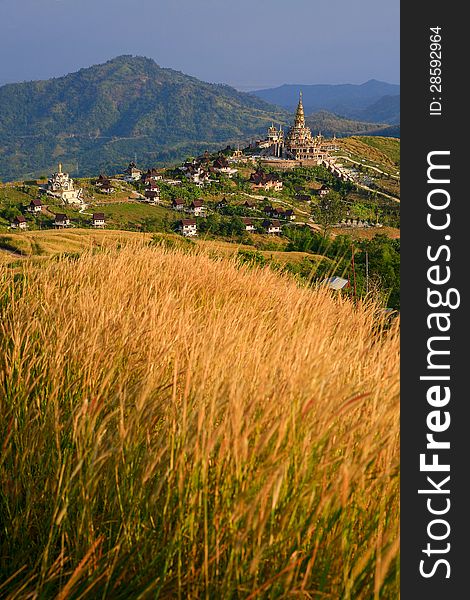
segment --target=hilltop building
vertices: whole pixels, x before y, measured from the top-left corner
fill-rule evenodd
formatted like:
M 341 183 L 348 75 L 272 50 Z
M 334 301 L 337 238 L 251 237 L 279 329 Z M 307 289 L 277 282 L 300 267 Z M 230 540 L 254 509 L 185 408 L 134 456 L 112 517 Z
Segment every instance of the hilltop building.
M 302 98 L 302 93 L 300 93 L 299 102 L 297 108 L 293 125 L 285 136 L 281 126 L 278 130 L 273 124 L 269 127 L 267 138 L 258 144 L 259 149 L 264 150 L 264 154 L 278 158 L 302 161 L 312 161 L 319 164 L 328 157 L 328 148 L 332 147 L 330 143 L 327 144 L 321 134 L 313 137 L 310 128 L 306 125 L 305 116 Z
M 58 164 L 58 172 L 53 174 L 51 178 L 48 181 L 48 187 L 47 185 L 48 192 L 57 197 L 61 198 L 64 204 L 83 204 L 82 189 L 80 188 L 75 188 L 73 180 L 70 177 L 68 173 L 63 172 L 61 163 Z

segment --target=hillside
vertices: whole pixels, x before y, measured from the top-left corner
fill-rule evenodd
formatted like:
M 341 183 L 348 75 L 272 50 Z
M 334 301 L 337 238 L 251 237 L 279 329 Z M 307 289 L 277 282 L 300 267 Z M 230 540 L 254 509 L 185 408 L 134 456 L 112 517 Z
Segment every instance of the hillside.
M 104 64 L 91 67 L 63 77 L 49 80 L 0 86 L 0 178 L 9 179 L 33 177 L 51 171 L 60 159 L 72 174 L 78 168 L 81 175 L 94 174 L 97 170 L 120 172 L 137 153 L 138 160 L 144 164 L 175 161 L 208 148 L 215 149 L 229 142 L 243 141 L 263 133 L 272 121 L 288 124 L 288 116 L 284 110 L 269 105 L 254 96 L 239 92 L 228 86 L 205 83 L 176 71 L 159 67 L 153 60 L 141 57 L 121 56 Z
M 355 112 L 351 112 L 351 114 L 354 118 L 361 119 L 367 119 L 372 122 L 377 123 L 388 123 L 392 125 L 400 124 L 400 95 L 388 95 L 381 98 L 366 108 Z
M 326 111 L 319 111 L 306 117 L 307 124 L 315 135 L 318 131 L 327 137 L 338 136 L 369 135 L 386 135 L 390 128 L 388 125 L 379 125 L 375 122 L 365 122 L 357 120 L 348 119 Z
M 257 270 L 185 251 L 171 251 L 136 243 L 116 249 L 91 249 L 81 257 L 71 256 L 15 271 L 0 268 L 0 371 L 1 448 L 0 475 L 2 498 L 0 552 L 5 557 L 0 584 L 7 580 L 10 597 L 98 598 L 258 598 L 301 594 L 306 597 L 395 599 L 399 593 L 399 322 L 386 323 L 379 308 L 371 303 L 353 303 L 324 289 L 311 290 L 265 269 Z
M 336 85 L 289 85 L 285 84 L 279 87 L 251 92 L 255 96 L 292 112 L 297 106 L 300 90 L 303 94 L 303 102 L 306 114 L 324 110 L 349 118 L 370 122 L 379 122 L 393 124 L 397 123 L 396 118 L 396 104 L 392 101 L 383 98 L 399 96 L 400 90 L 399 85 L 391 84 L 375 80 L 371 80 L 361 85 L 346 84 Z M 391 102 L 393 104 L 387 108 L 386 104 Z

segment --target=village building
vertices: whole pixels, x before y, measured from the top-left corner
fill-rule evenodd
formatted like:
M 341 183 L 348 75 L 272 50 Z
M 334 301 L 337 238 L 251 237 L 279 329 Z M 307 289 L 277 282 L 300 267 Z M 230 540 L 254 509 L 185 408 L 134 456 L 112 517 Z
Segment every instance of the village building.
M 261 170 L 262 169 L 258 169 L 253 173 L 252 173 L 249 180 L 254 190 L 255 189 L 262 189 L 267 190 L 281 191 L 283 187 L 283 182 L 275 174 L 271 173 L 267 173 Z
M 70 220 L 68 216 L 65 214 L 59 213 L 55 215 L 54 226 L 57 228 L 65 228 L 70 226 Z
M 197 235 L 197 225 L 195 219 L 182 219 L 179 225 L 179 230 L 182 235 L 186 237 L 193 237 Z
M 294 221 L 296 218 L 296 214 L 295 216 L 294 210 L 290 209 L 286 209 L 283 214 L 284 218 L 290 221 Z
M 99 177 L 96 181 L 95 184 L 101 193 L 109 194 L 113 192 L 114 192 L 114 188 L 110 179 L 106 176 L 102 174 L 101 173 Z
M 142 171 L 138 169 L 135 163 L 136 162 L 131 162 L 127 168 L 125 172 L 125 180 L 129 182 L 135 182 L 140 180 L 141 179 Z
M 213 162 L 213 170 L 218 173 L 224 174 L 231 178 L 239 171 L 231 167 L 228 161 L 225 156 L 221 155 Z
M 156 178 L 152 176 L 148 179 L 147 180 L 145 184 L 146 189 L 153 191 L 158 191 L 158 193 L 160 193 L 160 189 Z
M 193 183 L 199 187 L 201 187 L 205 184 L 210 180 L 210 169 L 209 160 L 208 156 L 204 156 L 199 162 L 194 160 L 185 162 L 179 169 L 183 172 L 185 177 Z
M 255 231 L 255 227 L 252 220 L 249 218 L 242 218 L 242 221 L 245 226 L 245 230 L 249 232 L 253 232 Z
M 281 225 L 279 221 L 277 220 L 265 220 L 262 225 L 266 230 L 268 234 L 273 235 L 280 235 L 281 233 Z
M 185 204 L 183 199 L 179 198 L 175 198 L 177 199 L 173 199 L 171 205 L 173 209 L 179 211 L 183 211 L 184 209 Z
M 271 216 L 280 218 L 284 218 L 285 216 L 285 212 L 283 208 L 279 207 L 274 207 L 272 211 Z
M 42 203 L 40 199 L 32 199 L 27 209 L 30 212 L 34 214 L 43 212 L 42 211 L 42 207 L 43 207 Z
M 229 204 L 225 196 L 222 199 L 217 202 L 215 208 L 219 210 L 227 207 Z
M 321 197 L 326 196 L 330 191 L 329 187 L 324 184 L 317 190 L 316 189 L 316 194 Z
M 105 217 L 104 213 L 93 213 L 92 217 L 92 221 L 93 227 L 98 228 L 103 228 L 106 226 Z
M 82 189 L 75 189 L 73 180 L 68 173 L 63 172 L 61 163 L 58 164 L 58 172 L 53 174 L 51 178 L 48 181 L 47 191 L 52 195 L 61 199 L 66 204 L 83 204 Z
M 268 205 L 263 208 L 264 213 L 268 216 L 270 216 L 273 214 L 274 208 L 272 205 Z
M 189 207 L 188 212 L 189 212 L 195 216 L 203 216 L 205 213 L 206 208 L 202 199 L 197 199 L 192 202 Z
M 256 201 L 251 200 L 247 200 L 243 203 L 243 207 L 249 210 L 256 210 L 257 206 L 257 205 Z
M 25 217 L 22 215 L 18 215 L 12 220 L 11 224 L 11 228 L 15 229 L 19 229 L 23 230 L 27 229 L 27 223 Z
M 141 182 L 146 185 L 153 183 L 157 181 L 161 181 L 163 178 L 163 176 L 157 169 L 153 168 L 147 171 L 141 178 Z
M 159 204 L 160 202 L 160 192 L 158 188 L 151 190 L 149 189 L 144 192 L 145 201 L 151 204 Z

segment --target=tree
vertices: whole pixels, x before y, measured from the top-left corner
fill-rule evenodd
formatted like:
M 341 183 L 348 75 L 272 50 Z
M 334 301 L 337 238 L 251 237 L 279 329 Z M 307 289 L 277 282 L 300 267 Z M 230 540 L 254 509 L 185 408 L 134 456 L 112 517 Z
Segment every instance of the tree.
M 338 192 L 330 191 L 328 194 L 321 198 L 318 204 L 313 208 L 312 215 L 318 225 L 319 224 L 322 228 L 322 233 L 324 238 L 326 237 L 331 227 L 342 219 L 345 211 L 345 205 Z

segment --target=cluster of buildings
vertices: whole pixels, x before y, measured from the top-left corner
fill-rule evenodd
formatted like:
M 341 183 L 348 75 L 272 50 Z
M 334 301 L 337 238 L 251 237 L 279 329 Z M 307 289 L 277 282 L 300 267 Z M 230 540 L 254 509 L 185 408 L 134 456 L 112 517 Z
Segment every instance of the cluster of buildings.
M 185 237 L 194 237 L 198 235 L 197 222 L 196 218 L 187 218 L 180 221 L 178 225 L 178 231 Z M 280 221 L 276 219 L 271 220 L 267 219 L 262 221 L 261 226 L 268 235 L 280 235 L 282 231 L 282 226 Z M 256 231 L 255 221 L 250 218 L 243 217 L 242 220 L 246 232 L 252 233 Z
M 179 169 L 187 179 L 199 187 L 202 187 L 209 182 L 215 176 L 222 174 L 230 178 L 237 174 L 238 170 L 232 167 L 228 159 L 221 153 L 215 160 L 211 160 L 209 153 L 207 152 L 202 156 L 190 161 L 186 161 Z
M 54 227 L 58 229 L 62 229 L 67 228 L 71 226 L 70 218 L 66 214 L 56 213 L 54 221 Z M 92 213 L 92 226 L 95 228 L 102 229 L 106 227 L 106 222 L 104 213 Z
M 251 185 L 254 190 L 258 190 L 262 189 L 266 191 L 272 190 L 275 191 L 281 191 L 283 187 L 283 182 L 278 176 L 273 173 L 269 173 L 262 170 L 263 169 L 258 168 L 254 173 L 252 173 L 249 180 Z
M 54 215 L 53 227 L 57 229 L 62 229 L 71 227 L 71 222 L 69 217 L 64 213 L 58 213 Z M 18 215 L 11 221 L 10 225 L 11 229 L 24 230 L 28 229 L 28 224 L 24 215 Z M 103 229 L 106 225 L 106 221 L 104 213 L 93 213 L 92 216 L 91 223 L 93 227 Z M 33 200 L 28 208 L 29 212 L 37 213 L 42 211 L 42 204 L 38 205 L 39 200 Z M 31 205 L 33 209 L 30 209 Z

